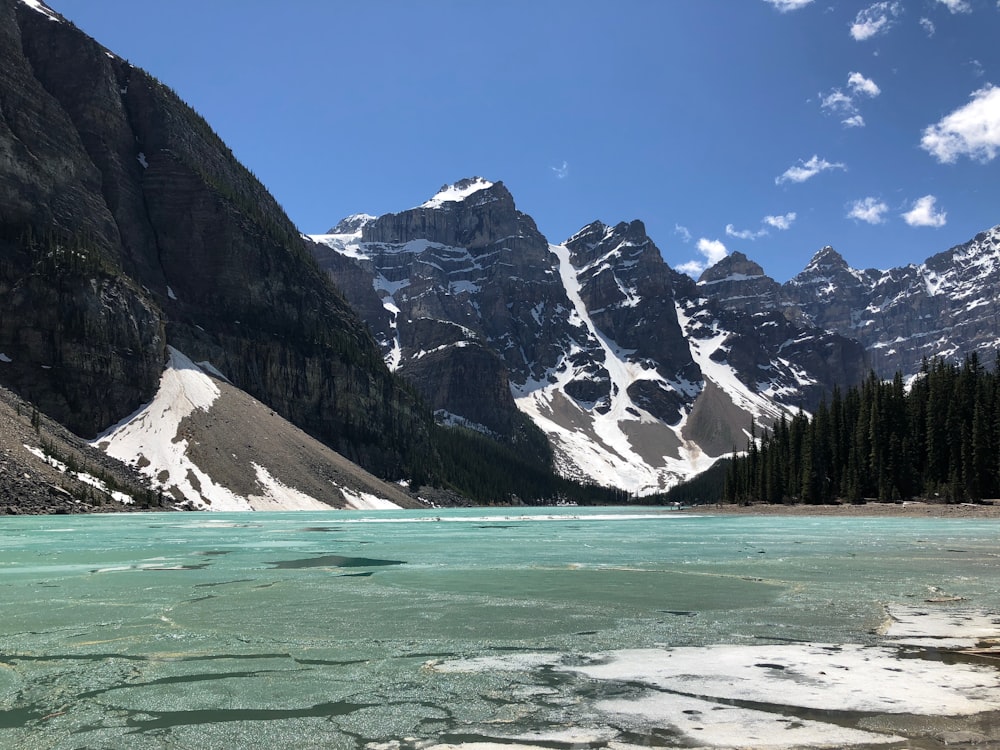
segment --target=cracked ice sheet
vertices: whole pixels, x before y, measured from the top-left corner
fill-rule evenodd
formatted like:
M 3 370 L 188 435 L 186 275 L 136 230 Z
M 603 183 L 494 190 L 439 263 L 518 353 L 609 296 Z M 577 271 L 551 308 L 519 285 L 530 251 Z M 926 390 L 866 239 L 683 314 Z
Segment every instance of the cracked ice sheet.
M 857 745 L 885 744 L 903 742 L 903 737 L 848 728 L 814 720 L 802 720 L 776 713 L 747 709 L 671 694 L 652 694 L 638 699 L 600 701 L 597 705 L 598 710 L 633 719 L 655 720 L 658 725 L 668 724 L 701 746 L 720 748 L 738 747 L 767 748 L 841 748 Z
M 931 603 L 925 606 L 889 604 L 887 610 L 890 620 L 884 636 L 902 645 L 944 648 L 974 648 L 982 640 L 1000 638 L 1000 615 L 967 608 L 942 608 L 941 604 Z
M 702 648 L 687 647 L 667 650 L 647 649 L 616 651 L 592 665 L 563 667 L 595 679 L 640 682 L 657 689 L 689 695 L 727 700 L 736 699 L 775 706 L 790 705 L 809 709 L 929 715 L 968 715 L 1000 708 L 1000 672 L 990 667 L 968 664 L 948 664 L 916 658 L 900 660 L 897 649 L 857 645 L 781 644 L 770 646 L 745 646 L 719 645 Z
M 969 664 L 949 664 L 917 658 L 901 658 L 896 648 L 855 645 L 779 644 L 764 646 L 718 646 L 627 650 L 590 655 L 590 663 L 579 664 L 580 657 L 540 652 L 429 662 L 425 667 L 442 672 L 507 672 L 540 673 L 548 669 L 579 674 L 591 679 L 648 688 L 634 697 L 595 701 L 594 720 L 606 728 L 626 723 L 631 730 L 641 733 L 657 728 L 675 731 L 699 747 L 809 748 L 864 746 L 904 742 L 903 737 L 851 728 L 814 718 L 807 720 L 795 716 L 800 710 L 940 716 L 962 716 L 1000 709 L 1000 675 L 994 668 Z M 544 739 L 522 735 L 508 738 L 517 741 Z M 734 705 L 734 701 L 757 705 L 754 709 Z M 625 747 L 618 741 L 608 747 Z

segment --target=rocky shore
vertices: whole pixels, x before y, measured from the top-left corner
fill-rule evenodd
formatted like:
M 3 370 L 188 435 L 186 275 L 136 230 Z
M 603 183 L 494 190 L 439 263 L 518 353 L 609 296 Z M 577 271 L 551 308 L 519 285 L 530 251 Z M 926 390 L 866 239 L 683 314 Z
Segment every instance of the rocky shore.
M 90 513 L 158 509 L 157 499 L 132 469 L 96 450 L 7 389 L 0 387 L 0 515 Z M 119 502 L 116 498 L 126 494 L 134 498 L 132 503 Z
M 995 504 L 989 501 L 982 503 L 961 503 L 953 504 L 912 501 L 899 503 L 886 503 L 872 502 L 860 504 L 814 505 L 792 504 L 757 504 L 745 505 L 723 504 L 706 504 L 685 508 L 682 512 L 694 514 L 746 515 L 838 516 L 847 517 L 927 517 L 989 519 L 1000 518 L 1000 503 Z

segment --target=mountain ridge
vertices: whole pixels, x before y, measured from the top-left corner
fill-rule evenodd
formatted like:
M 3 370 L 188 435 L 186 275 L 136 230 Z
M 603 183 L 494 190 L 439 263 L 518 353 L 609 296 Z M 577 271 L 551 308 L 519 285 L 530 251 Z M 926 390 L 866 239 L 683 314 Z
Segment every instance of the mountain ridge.
M 509 400 L 471 395 L 469 385 L 450 393 L 437 388 L 434 379 L 418 375 L 431 353 L 470 368 L 473 351 L 481 358 L 494 354 L 492 377 L 508 381 L 517 409 L 546 434 L 561 472 L 578 480 L 618 486 L 640 494 L 660 492 L 743 442 L 752 420 L 767 424 L 783 410 L 814 402 L 834 385 L 824 368 L 848 383 L 861 379 L 865 370 L 861 348 L 834 335 L 804 331 L 778 314 L 756 324 L 749 314 L 721 308 L 702 296 L 694 280 L 671 269 L 639 220 L 610 226 L 593 221 L 560 245 L 548 243 L 531 217 L 519 211 L 504 184 L 475 177 L 447 186 L 416 208 L 338 227 L 354 231 L 313 236 L 319 261 L 358 309 L 372 310 L 370 292 L 375 289 L 383 304 L 368 317 L 387 361 L 444 413 L 475 422 L 465 403 L 492 403 L 511 415 Z M 784 345 L 802 363 L 792 364 L 777 354 Z M 346 259 L 355 269 L 349 275 L 340 263 Z M 475 382 L 491 382 L 482 371 Z M 837 353 L 824 358 L 823 347 Z
M 282 494 L 291 505 L 326 491 L 330 481 L 311 469 L 338 463 L 330 448 L 382 477 L 464 494 L 477 484 L 491 501 L 516 495 L 497 473 L 500 466 L 523 469 L 520 494 L 559 491 L 545 476 L 554 465 L 563 476 L 644 495 L 657 494 L 730 452 L 782 413 L 811 408 L 835 388 L 860 382 L 870 367 L 912 366 L 923 356 L 995 347 L 1000 227 L 915 265 L 881 272 L 852 270 L 832 248 L 823 248 L 794 280 L 779 285 L 748 257 L 733 253 L 695 280 L 669 267 L 641 221 L 590 223 L 559 244 L 550 243 L 502 182 L 473 177 L 447 185 L 413 208 L 376 217 L 356 213 L 313 239 L 300 234 L 271 195 L 201 118 L 169 89 L 88 37 L 37 0 L 0 0 L 0 288 L 6 303 L 0 322 L 0 382 L 78 434 L 112 445 L 107 427 L 129 417 L 134 428 L 165 382 L 181 371 L 214 381 L 230 407 L 264 421 L 290 440 L 319 440 L 301 458 L 295 479 L 235 443 L 226 455 L 244 455 L 238 469 L 208 453 L 209 442 L 229 446 L 230 435 L 211 437 L 218 398 L 164 428 L 195 464 L 173 474 L 170 457 L 152 461 L 153 447 L 123 451 L 130 483 L 145 471 L 146 481 L 181 507 L 208 507 L 214 475 L 197 473 L 210 463 L 235 494 L 269 504 Z

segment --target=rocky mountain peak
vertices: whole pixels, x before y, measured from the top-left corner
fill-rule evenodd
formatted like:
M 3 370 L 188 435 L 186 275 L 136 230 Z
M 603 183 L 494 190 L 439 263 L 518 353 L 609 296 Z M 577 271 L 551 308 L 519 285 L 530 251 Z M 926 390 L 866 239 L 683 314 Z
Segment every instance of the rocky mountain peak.
M 575 233 L 563 243 L 570 248 L 594 247 L 606 238 L 610 228 L 600 220 L 595 220 L 585 226 Z
M 764 271 L 760 265 L 750 259 L 741 252 L 737 251 L 728 255 L 704 271 L 698 281 L 700 285 L 724 280 L 741 278 L 746 279 L 765 276 Z
M 754 314 L 771 311 L 778 307 L 777 297 L 780 285 L 764 273 L 763 268 L 740 252 L 733 252 L 703 272 L 698 281 L 699 288 L 709 293 L 724 306 L 745 311 Z
M 502 183 L 494 183 L 477 176 L 460 180 L 456 183 L 443 185 L 433 197 L 419 206 L 419 208 L 452 208 L 449 204 L 463 202 L 477 193 L 499 186 L 500 190 L 494 191 L 499 197 L 505 196 L 512 198 Z M 480 198 L 485 196 L 476 196 Z
M 344 218 L 333 227 L 328 230 L 327 234 L 336 234 L 340 235 L 357 234 L 361 232 L 364 226 L 378 218 L 372 215 L 364 213 L 357 213 Z
M 830 246 L 826 246 L 815 254 L 800 276 L 804 274 L 817 273 L 828 273 L 832 271 L 839 271 L 848 270 L 849 266 L 843 257 L 835 250 Z
M 491 182 L 475 176 L 444 187 L 433 197 L 417 207 L 393 214 L 387 214 L 363 226 L 361 239 L 367 243 L 403 244 L 416 240 L 424 240 L 446 246 L 465 248 L 478 254 L 491 249 L 499 243 L 504 243 L 511 249 L 525 241 L 534 245 L 547 245 L 531 219 L 517 210 L 512 196 L 502 182 Z
M 647 234 L 643 221 L 635 220 L 629 222 L 620 222 L 612 227 L 598 221 L 592 222 L 576 233 L 564 243 L 571 251 L 574 264 L 587 265 L 602 258 L 606 260 L 621 259 L 628 261 L 635 261 L 642 255 L 651 253 L 655 260 L 662 261 L 659 251 Z

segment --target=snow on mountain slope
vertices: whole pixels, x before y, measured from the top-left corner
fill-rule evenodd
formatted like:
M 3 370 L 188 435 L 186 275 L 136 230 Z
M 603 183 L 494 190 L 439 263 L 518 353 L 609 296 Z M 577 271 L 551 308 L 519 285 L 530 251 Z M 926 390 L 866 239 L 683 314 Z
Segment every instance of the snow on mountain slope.
M 815 325 L 859 340 L 870 352 L 874 369 L 883 377 L 892 377 L 897 370 L 909 377 L 918 372 L 924 359 L 961 357 L 975 350 L 989 362 L 1000 341 L 996 307 L 1000 289 L 1000 227 L 994 227 L 965 243 L 929 258 L 923 263 L 882 270 L 853 270 L 831 247 L 822 249 L 802 272 L 781 287 L 779 306 L 789 315 L 798 316 Z
M 27 6 L 46 17 L 50 20 L 58 22 L 63 22 L 63 19 L 39 0 L 21 0 L 22 4 Z
M 843 353 L 861 362 L 862 352 L 837 348 L 833 335 L 796 327 L 772 309 L 761 317 L 724 310 L 705 296 L 692 280 L 668 267 L 640 220 L 610 226 L 595 220 L 558 246 L 547 242 L 528 215 L 519 212 L 504 185 L 475 178 L 450 185 L 419 207 L 373 219 L 353 217 L 338 224 L 330 234 L 313 236 L 319 261 L 356 305 L 366 305 L 364 294 L 378 293 L 381 303 L 365 315 L 389 365 L 411 381 L 445 424 L 464 424 L 520 447 L 517 425 L 527 417 L 547 436 L 557 469 L 566 476 L 644 495 L 662 491 L 707 468 L 719 457 L 744 444 L 752 421 L 763 427 L 782 412 L 812 401 L 830 385 L 821 370 L 836 370 Z
M 365 495 L 378 496 L 395 507 L 416 504 L 396 487 L 381 482 L 277 416 L 273 411 L 233 386 L 209 374 L 211 368 L 199 366 L 170 346 L 170 358 L 154 400 L 93 440 L 91 444 L 118 459 L 134 466 L 179 507 L 223 511 L 264 510 L 324 510 L 340 507 L 374 507 L 374 503 L 362 500 Z
M 453 184 L 444 186 L 430 199 L 419 206 L 421 208 L 440 208 L 445 202 L 461 202 L 474 193 L 490 188 L 495 184 L 479 177 L 475 177 Z
M 629 394 L 632 386 L 641 381 L 654 381 L 669 389 L 675 389 L 650 363 L 630 361 L 631 350 L 623 350 L 597 328 L 581 297 L 579 272 L 570 261 L 570 250 L 564 244 L 549 247 L 558 260 L 560 278 L 573 306 L 572 314 L 601 346 L 595 362 L 607 373 L 610 380 L 609 398 L 600 402 L 584 403 L 566 394 L 570 382 L 589 377 L 589 371 L 573 365 L 574 356 L 583 349 L 578 346 L 568 351 L 559 365 L 551 370 L 547 378 L 513 386 L 516 404 L 550 437 L 561 473 L 581 480 L 625 488 L 639 495 L 662 491 L 684 478 L 707 468 L 715 460 L 682 436 L 684 420 L 675 425 L 667 425 L 638 404 Z M 692 384 L 687 385 L 692 391 L 698 388 Z
M 699 315 L 698 303 L 692 302 L 683 303 L 677 302 L 676 306 L 678 318 L 689 342 L 692 355 L 707 382 L 711 382 L 725 394 L 737 408 L 747 413 L 746 428 L 750 426 L 750 417 L 761 423 L 769 423 L 778 418 L 785 409 L 773 400 L 775 394 L 766 392 L 772 387 L 770 382 L 760 382 L 755 389 L 744 383 L 725 359 L 726 344 L 733 336 L 732 332 L 722 327 L 719 320 L 713 316 Z

